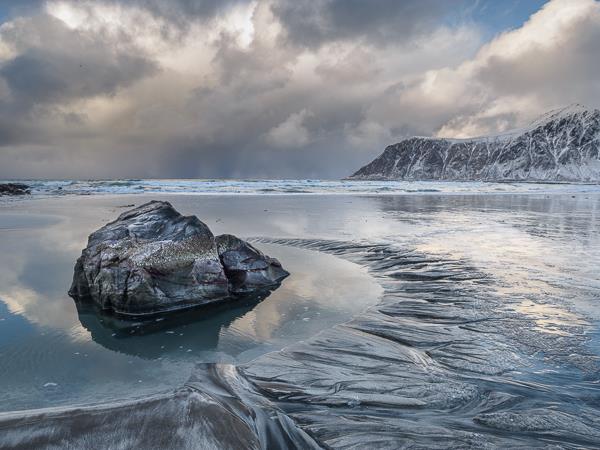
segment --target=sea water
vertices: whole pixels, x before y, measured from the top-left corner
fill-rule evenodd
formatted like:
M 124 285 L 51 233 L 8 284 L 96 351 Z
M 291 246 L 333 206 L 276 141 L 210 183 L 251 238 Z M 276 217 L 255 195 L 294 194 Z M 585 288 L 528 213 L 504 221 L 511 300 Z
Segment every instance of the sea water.
M 10 199 L 0 206 L 0 240 L 2 248 L 0 346 L 3 407 L 9 409 L 109 399 L 111 389 L 119 395 L 153 392 L 185 381 L 194 362 L 221 360 L 245 364 L 249 374 L 270 370 L 269 351 L 300 345 L 354 316 L 354 326 L 368 331 L 353 338 L 382 336 L 368 363 L 381 367 L 376 371 L 364 371 L 356 354 L 340 354 L 328 363 L 328 375 L 337 380 L 354 377 L 343 391 L 329 393 L 339 399 L 348 394 L 348 407 L 333 409 L 326 415 L 310 413 L 311 402 L 288 405 L 301 412 L 316 434 L 323 425 L 323 439 L 339 439 L 332 430 L 341 430 L 349 440 L 353 432 L 377 435 L 378 427 L 343 429 L 354 413 L 364 423 L 386 423 L 416 445 L 429 445 L 432 433 L 416 434 L 416 424 L 444 434 L 449 442 L 508 442 L 509 437 L 526 446 L 532 436 L 565 445 L 593 446 L 600 437 L 594 425 L 600 419 L 600 335 L 598 326 L 600 318 L 600 192 L 597 186 L 553 185 L 516 186 L 517 192 L 493 192 L 490 185 L 480 189 L 473 183 L 473 192 L 405 192 L 401 194 L 312 194 L 185 195 L 167 194 L 35 195 L 29 200 Z M 185 322 L 157 334 L 142 326 L 127 337 L 125 328 L 104 325 L 94 316 L 80 316 L 66 294 L 74 262 L 88 234 L 130 206 L 152 199 L 168 199 L 183 214 L 196 214 L 215 232 L 255 238 L 258 246 L 279 259 L 293 275 L 270 297 L 258 305 L 240 305 L 241 313 L 230 311 L 202 326 Z M 194 341 L 209 342 L 210 328 L 220 330 L 211 348 L 189 347 Z M 374 307 L 388 322 L 372 321 Z M 379 399 L 361 410 L 364 398 Z M 329 341 L 324 339 L 316 346 L 323 351 Z M 385 400 L 381 389 L 390 389 Z

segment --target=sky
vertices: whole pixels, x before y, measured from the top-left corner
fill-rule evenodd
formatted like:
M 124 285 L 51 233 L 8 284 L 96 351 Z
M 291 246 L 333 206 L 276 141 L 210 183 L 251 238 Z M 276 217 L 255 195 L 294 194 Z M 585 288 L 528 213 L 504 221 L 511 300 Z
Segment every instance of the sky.
M 1 0 L 0 9 L 0 179 L 59 178 L 340 178 L 348 175 L 381 153 L 385 146 L 411 136 L 472 137 L 523 126 L 548 110 L 578 102 L 595 109 L 600 106 L 600 1 L 594 0 L 84 0 Z

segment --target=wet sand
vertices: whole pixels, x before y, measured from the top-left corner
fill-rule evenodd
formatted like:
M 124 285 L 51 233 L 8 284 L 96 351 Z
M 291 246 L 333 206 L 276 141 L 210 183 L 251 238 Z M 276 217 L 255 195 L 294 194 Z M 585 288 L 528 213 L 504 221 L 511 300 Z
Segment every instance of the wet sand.
M 186 409 L 190 403 L 215 406 L 200 425 L 179 422 L 181 434 L 172 434 L 170 444 L 193 448 L 189 437 L 217 443 L 224 416 L 236 419 L 235 427 L 248 449 L 280 444 L 288 447 L 377 448 L 419 447 L 524 448 L 559 446 L 590 448 L 600 447 L 598 320 L 600 316 L 600 280 L 596 274 L 600 256 L 600 196 L 588 193 L 579 195 L 396 196 L 376 197 L 339 196 L 291 197 L 168 197 L 179 211 L 196 214 L 218 233 L 227 232 L 255 238 L 258 244 L 277 245 L 325 253 L 363 266 L 384 290 L 379 303 L 345 324 L 331 327 L 306 340 L 241 364 L 211 364 L 198 366 L 184 388 L 166 396 L 164 401 Z M 2 445 L 26 444 L 34 437 L 59 445 L 68 442 L 75 446 L 93 438 L 112 439 L 99 424 L 117 411 L 108 405 L 100 412 L 86 411 L 86 427 L 79 429 L 81 414 L 70 410 L 1 416 L 0 427 L 10 431 Z M 90 208 L 117 205 L 121 197 L 91 197 L 87 199 L 34 200 L 15 203 L 1 213 L 34 215 L 71 207 L 67 203 L 83 201 Z M 161 424 L 170 409 L 149 407 L 150 397 L 117 408 L 134 408 L 147 424 Z M 122 423 L 133 443 L 144 443 L 133 421 Z M 124 203 L 142 203 L 142 197 L 128 196 Z M 223 446 L 233 448 L 238 444 L 222 441 Z

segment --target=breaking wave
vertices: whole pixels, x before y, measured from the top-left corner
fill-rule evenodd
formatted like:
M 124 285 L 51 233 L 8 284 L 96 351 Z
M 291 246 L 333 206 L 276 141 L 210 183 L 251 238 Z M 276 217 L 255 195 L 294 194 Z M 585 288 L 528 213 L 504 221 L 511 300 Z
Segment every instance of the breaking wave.
M 45 196 L 108 194 L 114 195 L 147 193 L 152 194 L 223 195 L 307 195 L 330 194 L 371 195 L 388 195 L 409 194 L 413 195 L 442 194 L 494 194 L 505 193 L 509 194 L 522 193 L 569 193 L 598 192 L 600 187 L 596 185 L 574 184 L 507 183 L 465 182 L 390 181 L 314 180 L 193 180 L 184 179 L 150 180 L 132 179 L 130 180 L 19 180 L 31 186 L 33 194 Z

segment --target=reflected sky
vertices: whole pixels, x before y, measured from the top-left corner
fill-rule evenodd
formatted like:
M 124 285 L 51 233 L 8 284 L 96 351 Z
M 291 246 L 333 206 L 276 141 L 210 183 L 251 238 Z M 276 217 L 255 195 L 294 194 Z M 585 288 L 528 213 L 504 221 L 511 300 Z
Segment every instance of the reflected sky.
M 66 294 L 71 281 L 74 262 L 85 244 L 89 233 L 122 212 L 120 205 L 131 204 L 116 198 L 102 200 L 80 198 L 21 203 L 0 212 L 0 322 L 0 409 L 8 410 L 74 403 L 94 402 L 169 389 L 186 381 L 194 365 L 200 362 L 246 362 L 266 352 L 277 350 L 350 318 L 377 302 L 382 289 L 361 267 L 330 255 L 273 244 L 256 244 L 266 253 L 279 259 L 291 274 L 280 287 L 265 298 L 247 298 L 221 309 L 186 311 L 178 315 L 154 318 L 145 322 L 128 322 L 98 313 L 91 308 L 79 308 Z

